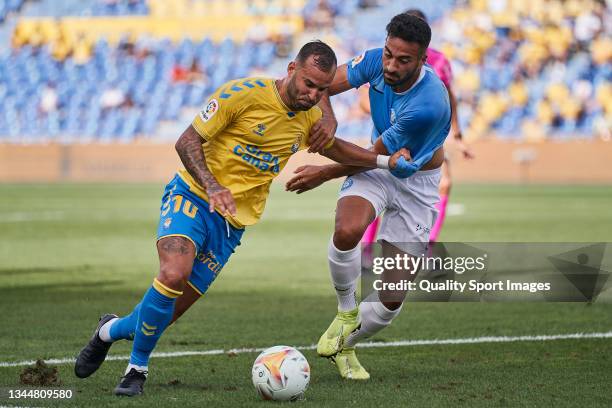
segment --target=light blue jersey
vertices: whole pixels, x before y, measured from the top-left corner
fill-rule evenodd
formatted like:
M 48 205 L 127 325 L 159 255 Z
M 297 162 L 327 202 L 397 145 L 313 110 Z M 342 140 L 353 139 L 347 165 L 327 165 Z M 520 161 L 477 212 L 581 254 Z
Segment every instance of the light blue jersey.
M 451 111 L 447 88 L 428 65 L 424 65 L 418 80 L 410 89 L 402 93 L 396 93 L 384 81 L 382 59 L 383 48 L 377 48 L 365 52 L 348 63 L 348 79 L 351 85 L 356 88 L 366 83 L 370 83 L 369 96 L 371 113 L 374 124 L 372 144 L 380 137 L 390 155 L 403 147 L 409 150 L 413 160 L 410 165 L 414 173 L 430 160 L 437 149 L 442 146 L 450 130 Z

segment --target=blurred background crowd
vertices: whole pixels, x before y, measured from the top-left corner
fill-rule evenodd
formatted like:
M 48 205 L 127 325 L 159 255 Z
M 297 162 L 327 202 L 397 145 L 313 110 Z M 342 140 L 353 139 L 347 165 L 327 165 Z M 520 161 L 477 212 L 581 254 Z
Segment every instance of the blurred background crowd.
M 441 0 L 434 2 L 383 0 L 87 0 L 0 0 L 0 143 L 38 143 L 54 141 L 64 143 L 155 141 L 175 140 L 210 93 L 228 79 L 250 76 L 281 76 L 288 61 L 303 42 L 318 38 L 328 42 L 337 52 L 341 63 L 371 47 L 383 46 L 386 24 L 393 15 L 415 6 L 426 13 L 434 32 L 431 46 L 443 52 L 452 63 L 454 90 L 459 100 L 459 119 L 467 140 L 490 137 L 532 141 L 556 139 L 599 138 L 610 141 L 612 125 L 612 1 L 601 0 Z M 348 93 L 333 99 L 340 125 L 338 135 L 350 139 L 368 137 L 369 119 L 359 108 L 356 93 Z

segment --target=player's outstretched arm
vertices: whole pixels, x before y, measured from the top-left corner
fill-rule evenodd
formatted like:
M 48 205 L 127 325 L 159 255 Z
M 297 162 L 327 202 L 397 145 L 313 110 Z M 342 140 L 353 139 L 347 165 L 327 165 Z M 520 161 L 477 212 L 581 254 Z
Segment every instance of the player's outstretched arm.
M 400 156 L 404 156 L 407 159 L 411 158 L 409 152 L 405 149 L 401 149 L 390 157 L 385 147 L 379 148 L 375 150 L 367 150 L 347 141 L 340 139 L 336 139 L 332 146 L 322 151 L 320 154 L 333 160 L 341 164 L 361 167 L 365 169 L 381 168 L 388 169 L 395 169 L 397 161 Z
M 296 192 L 299 194 L 317 187 L 323 183 L 330 180 L 341 177 L 355 174 L 372 169 L 371 167 L 357 166 L 342 164 L 329 164 L 331 165 L 317 166 L 309 165 L 298 167 L 295 171 L 295 176 L 286 183 L 286 190 Z M 400 157 L 404 158 L 407 162 L 411 160 L 410 153 L 406 148 L 401 150 L 392 155 L 390 161 L 390 168 L 395 168 Z M 385 147 L 380 140 L 368 152 L 379 155 L 388 153 Z M 339 142 L 344 143 L 352 144 L 338 139 L 334 145 Z M 365 150 L 354 145 L 360 150 Z M 333 159 L 333 157 L 327 156 Z
M 236 206 L 231 192 L 226 188 L 219 184 L 212 173 L 208 169 L 204 153 L 202 149 L 202 139 L 191 124 L 183 133 L 178 140 L 175 145 L 176 150 L 185 168 L 198 184 L 206 189 L 207 194 L 209 198 L 209 209 L 212 213 L 217 207 L 222 214 L 236 215 Z

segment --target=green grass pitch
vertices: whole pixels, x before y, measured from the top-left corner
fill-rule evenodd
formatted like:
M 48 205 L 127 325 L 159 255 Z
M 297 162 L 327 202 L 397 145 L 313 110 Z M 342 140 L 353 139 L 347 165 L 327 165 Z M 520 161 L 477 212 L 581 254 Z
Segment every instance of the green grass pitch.
M 90 335 L 99 315 L 105 312 L 127 313 L 139 300 L 158 270 L 154 243 L 162 186 L 114 184 L 76 185 L 0 185 L 0 363 L 45 358 L 74 357 Z M 331 364 L 311 351 L 304 352 L 312 367 L 312 379 L 304 401 L 295 404 L 303 407 L 340 406 L 612 406 L 612 339 L 583 339 L 542 342 L 495 343 L 398 347 L 358 350 L 361 361 L 373 377 L 367 384 L 342 381 Z M 335 301 L 326 266 L 326 246 L 332 230 L 337 183 L 300 196 L 287 193 L 275 184 L 262 223 L 246 231 L 243 242 L 209 292 L 177 324 L 166 331 L 155 351 L 165 352 L 313 344 L 334 316 Z M 464 214 L 448 217 L 441 238 L 451 241 L 591 241 L 612 241 L 612 186 L 542 186 L 456 185 L 450 202 L 463 204 Z M 74 390 L 76 397 L 69 401 L 0 399 L 0 405 L 97 407 L 101 406 L 264 407 L 274 403 L 259 401 L 251 384 L 250 369 L 256 353 L 152 359 L 144 396 L 136 399 L 119 399 L 110 395 L 125 367 L 126 361 L 109 361 L 92 377 L 83 381 L 74 377 L 72 364 L 58 364 L 62 387 Z M 566 303 L 408 303 L 393 325 L 373 340 L 377 341 L 604 332 L 612 330 L 612 305 L 609 292 L 604 299 L 591 305 Z M 19 388 L 20 367 L 0 367 L 0 389 Z M 124 342 L 112 346 L 111 355 L 129 355 L 130 343 Z

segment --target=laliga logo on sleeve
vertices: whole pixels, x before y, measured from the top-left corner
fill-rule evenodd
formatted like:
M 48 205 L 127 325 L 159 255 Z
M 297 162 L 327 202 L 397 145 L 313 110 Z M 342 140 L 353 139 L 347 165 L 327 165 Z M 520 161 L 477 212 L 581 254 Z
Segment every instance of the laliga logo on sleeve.
M 365 56 L 365 52 L 360 55 L 354 58 L 353 59 L 351 62 L 351 66 L 353 69 L 357 65 L 363 60 Z
M 201 111 L 200 112 L 200 118 L 205 122 L 209 121 L 219 109 L 219 105 L 217 100 L 215 99 L 211 99 L 206 107 L 206 108 Z

